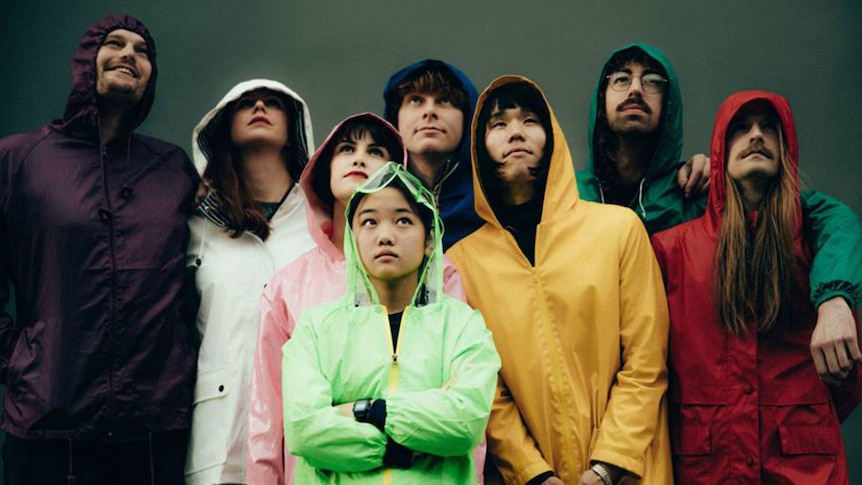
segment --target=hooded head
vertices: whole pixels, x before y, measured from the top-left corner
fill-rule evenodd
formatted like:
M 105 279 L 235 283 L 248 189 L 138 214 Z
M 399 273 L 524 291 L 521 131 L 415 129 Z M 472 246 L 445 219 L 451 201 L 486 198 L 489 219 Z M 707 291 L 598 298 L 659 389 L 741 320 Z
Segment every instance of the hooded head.
M 345 216 L 347 223 L 344 241 L 344 252 L 347 263 L 347 289 L 355 292 L 353 300 L 355 305 L 378 304 L 379 299 L 372 282 L 372 272 L 385 271 L 411 273 L 415 271 L 418 283 L 411 300 L 414 307 L 436 302 L 442 290 L 442 224 L 437 214 L 433 196 L 418 179 L 408 173 L 404 166 L 389 162 L 383 166 L 358 188 L 348 203 Z M 370 228 L 399 232 L 394 237 L 377 235 L 370 238 L 361 233 Z M 366 263 L 374 265 L 376 260 L 381 257 L 388 258 L 387 263 L 369 268 Z M 377 249 L 386 250 L 382 257 L 376 253 Z M 403 199 L 407 204 L 390 201 Z M 398 219 L 394 223 L 388 219 Z
M 470 123 L 475 107 L 476 100 L 478 95 L 476 89 L 468 77 L 461 71 L 450 64 L 437 60 L 427 59 L 418 62 L 397 72 L 390 77 L 385 87 L 383 95 L 385 102 L 384 115 L 387 120 L 399 129 L 399 112 L 404 99 L 405 90 L 411 82 L 428 73 L 440 75 L 440 81 L 449 85 L 451 89 L 457 90 L 463 94 L 463 102 L 459 102 L 463 117 L 463 123 L 461 139 L 454 151 L 454 159 L 459 162 L 465 162 L 469 154 L 469 131 Z M 466 173 L 466 163 L 459 163 L 459 169 Z
M 373 113 L 361 113 L 349 117 L 337 124 L 310 159 L 300 178 L 300 185 L 307 202 L 308 227 L 314 242 L 333 259 L 340 259 L 342 253 L 333 244 L 330 238 L 333 233 L 332 223 L 335 197 L 331 187 L 333 158 L 340 144 L 354 139 L 368 137 L 386 149 L 390 159 L 398 164 L 406 167 L 407 154 L 397 130 L 389 123 Z M 370 165 L 366 165 L 360 169 L 364 173 Z M 360 148 L 354 145 L 348 149 L 353 150 Z
M 599 76 L 591 103 L 589 126 L 589 159 L 587 163 L 587 169 L 591 177 L 603 181 L 613 178 L 616 172 L 615 166 L 608 163 L 608 154 L 612 155 L 615 149 L 616 135 L 611 131 L 608 120 L 613 118 L 628 106 L 639 106 L 646 111 L 644 117 L 648 118 L 660 111 L 654 133 L 654 154 L 646 173 L 646 179 L 652 179 L 676 168 L 681 155 L 683 140 L 682 103 L 678 81 L 672 65 L 662 52 L 655 47 L 644 43 L 635 43 L 623 47 L 613 52 L 604 65 Z M 643 97 L 631 96 L 638 99 L 627 99 L 626 93 L 614 93 L 623 95 L 620 100 L 610 100 L 612 105 L 607 107 L 608 101 L 607 93 L 611 75 L 624 68 L 630 62 L 644 65 L 648 71 L 659 74 L 668 81 L 660 95 L 643 92 Z M 633 85 L 638 81 L 642 91 L 644 86 L 643 79 L 636 73 L 639 79 L 630 81 Z M 661 102 L 655 106 L 648 102 L 651 98 L 657 100 L 657 96 L 661 96 Z
M 798 147 L 795 125 L 788 101 L 777 94 L 761 91 L 747 91 L 731 95 L 722 105 L 716 118 L 711 145 L 711 186 L 705 219 L 707 230 L 715 232 L 717 239 L 713 281 L 714 298 L 719 319 L 731 333 L 738 334 L 745 331 L 750 322 L 756 322 L 758 331 L 767 331 L 782 320 L 781 315 L 788 307 L 799 261 L 808 261 L 801 239 L 801 212 L 797 171 Z M 758 177 L 761 197 L 758 208 L 747 208 L 743 199 L 743 185 L 748 177 Z
M 192 142 L 194 163 L 199 174 L 210 182 L 214 190 L 208 198 L 212 203 L 213 197 L 218 197 L 218 210 L 227 228 L 236 236 L 248 229 L 265 239 L 268 234 L 268 223 L 262 212 L 257 208 L 243 177 L 241 152 L 237 147 L 232 133 L 234 117 L 238 102 L 250 93 L 268 93 L 280 101 L 279 110 L 284 113 L 286 120 L 286 143 L 283 149 L 288 172 L 294 181 L 298 180 L 313 147 L 313 133 L 309 110 L 303 99 L 280 82 L 263 79 L 254 79 L 237 84 L 202 118 L 193 131 Z
M 500 166 L 492 158 L 488 143 L 509 143 L 509 140 L 495 140 L 491 135 L 493 128 L 490 123 L 493 119 L 494 112 L 509 108 L 527 109 L 538 118 L 535 122 L 545 131 L 541 155 L 534 166 L 537 194 L 542 200 L 541 220 L 546 221 L 559 216 L 573 207 L 578 199 L 578 192 L 575 182 L 573 164 L 565 137 L 550 106 L 540 88 L 527 78 L 516 76 L 504 76 L 495 80 L 484 90 L 479 99 L 471 130 L 473 151 L 472 160 L 473 164 L 476 211 L 485 221 L 499 226 L 500 222 L 494 211 L 506 210 L 501 206 L 501 187 Z M 529 146 L 529 151 L 538 156 L 538 146 Z
M 130 116 L 131 123 L 130 128 L 134 129 L 145 120 L 154 102 L 157 76 L 156 49 L 155 43 L 146 27 L 136 18 L 126 15 L 108 15 L 90 26 L 82 37 L 73 59 L 72 70 L 72 87 L 61 124 L 63 131 L 76 136 L 87 138 L 98 137 L 99 129 L 98 96 L 97 90 L 98 76 L 97 56 L 108 35 L 115 30 L 125 30 L 141 36 L 146 44 L 147 53 L 151 67 L 151 73 L 145 90 Z

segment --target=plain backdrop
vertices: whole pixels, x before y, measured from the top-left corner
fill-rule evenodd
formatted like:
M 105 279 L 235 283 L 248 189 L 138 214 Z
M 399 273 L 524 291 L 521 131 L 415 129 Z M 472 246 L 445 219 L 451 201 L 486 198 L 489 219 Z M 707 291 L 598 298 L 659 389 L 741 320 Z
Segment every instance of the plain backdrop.
M 70 60 L 85 28 L 106 13 L 129 13 L 145 21 L 157 43 L 159 74 L 156 104 L 140 131 L 177 143 L 190 152 L 192 128 L 229 88 L 243 80 L 259 77 L 280 80 L 304 97 L 311 109 L 316 141 L 320 142 L 336 122 L 358 111 L 382 111 L 382 87 L 391 73 L 421 58 L 438 58 L 450 61 L 470 75 L 480 90 L 499 74 L 523 74 L 542 86 L 565 132 L 578 168 L 585 162 L 588 108 L 598 72 L 611 50 L 634 41 L 650 42 L 664 50 L 675 66 L 682 87 L 685 118 L 685 156 L 707 152 L 715 112 L 726 95 L 745 89 L 768 89 L 790 99 L 799 130 L 801 171 L 805 185 L 835 196 L 862 212 L 858 145 L 862 138 L 862 6 L 858 0 L 796 1 L 548 1 L 367 1 L 331 0 L 234 1 L 94 0 L 90 1 L 0 0 L 0 136 L 28 130 L 62 115 L 70 85 Z M 862 484 L 862 412 L 858 411 L 843 425 L 854 484 Z

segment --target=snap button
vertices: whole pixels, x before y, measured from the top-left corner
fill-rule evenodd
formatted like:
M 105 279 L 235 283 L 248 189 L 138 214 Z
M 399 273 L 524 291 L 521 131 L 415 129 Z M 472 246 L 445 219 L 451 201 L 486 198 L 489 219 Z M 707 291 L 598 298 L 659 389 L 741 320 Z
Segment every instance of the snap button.
M 220 385 L 218 388 L 219 393 L 224 391 L 224 385 Z
M 748 466 L 753 466 L 754 462 L 754 460 L 750 455 L 748 458 L 747 456 L 746 462 Z
M 131 196 L 133 191 L 132 188 L 127 185 L 123 185 L 120 192 L 121 197 L 125 199 L 129 199 Z
M 111 215 L 110 211 L 104 208 L 100 208 L 98 211 L 99 217 L 102 221 L 108 221 L 111 217 Z

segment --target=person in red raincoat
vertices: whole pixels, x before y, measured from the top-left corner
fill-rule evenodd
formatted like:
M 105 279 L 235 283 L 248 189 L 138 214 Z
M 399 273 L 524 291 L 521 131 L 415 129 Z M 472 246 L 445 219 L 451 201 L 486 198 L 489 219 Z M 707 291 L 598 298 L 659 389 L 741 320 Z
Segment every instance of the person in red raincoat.
M 830 387 L 819 378 L 808 346 L 818 318 L 807 296 L 811 253 L 802 223 L 797 170 L 798 148 L 796 129 L 788 101 L 779 95 L 761 91 L 746 91 L 729 96 L 718 112 L 712 138 L 711 159 L 715 161 L 711 170 L 712 187 L 705 216 L 653 236 L 653 243 L 666 283 L 670 316 L 669 389 L 671 434 L 676 481 L 683 484 L 775 483 L 848 484 L 847 461 L 839 424 L 859 402 L 862 386 L 858 364 L 860 350 L 854 346 L 836 345 L 836 356 L 847 375 L 839 387 Z

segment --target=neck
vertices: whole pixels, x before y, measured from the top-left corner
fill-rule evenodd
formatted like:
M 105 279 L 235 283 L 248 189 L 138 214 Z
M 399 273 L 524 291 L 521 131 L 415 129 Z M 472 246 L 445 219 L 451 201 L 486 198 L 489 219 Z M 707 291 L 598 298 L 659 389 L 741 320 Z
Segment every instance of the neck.
M 345 211 L 346 207 L 344 203 L 336 200 L 334 203 L 332 222 L 332 235 L 331 240 L 339 252 L 343 252 L 343 247 L 345 227 L 346 222 L 345 215 Z
M 531 201 L 535 197 L 536 187 L 536 181 L 520 181 L 516 182 L 503 184 L 502 196 L 502 200 L 504 204 L 512 206 L 517 205 L 521 205 Z
M 128 109 L 105 103 L 100 103 L 99 110 L 99 118 L 100 140 L 102 144 L 106 144 L 121 136 L 130 133 L 129 113 Z
M 402 311 L 409 305 L 415 292 L 418 282 L 418 273 L 413 273 L 405 278 L 399 279 L 388 281 L 384 281 L 372 278 L 372 283 L 376 290 L 381 304 L 385 306 L 390 314 Z
M 261 202 L 279 202 L 286 192 L 292 186 L 293 181 L 287 170 L 282 151 L 278 149 L 273 149 L 268 147 L 259 149 L 247 148 L 242 151 L 243 173 L 247 185 L 254 200 Z
M 652 160 L 654 153 L 654 148 L 653 137 L 641 136 L 623 136 L 617 135 L 616 160 L 616 165 L 618 177 L 617 184 L 627 186 L 635 184 L 642 180 Z
M 408 164 L 409 171 L 423 181 L 427 187 L 432 188 L 441 170 L 443 170 L 447 162 L 451 158 L 451 154 L 435 154 L 410 154 Z
M 746 212 L 754 211 L 759 209 L 766 193 L 767 188 L 761 183 L 755 180 L 741 180 L 736 182 L 740 192 Z

